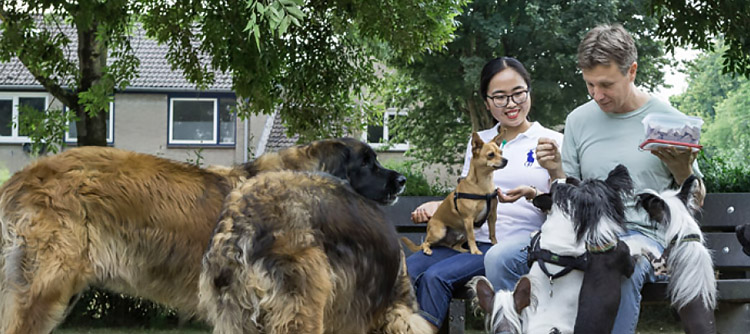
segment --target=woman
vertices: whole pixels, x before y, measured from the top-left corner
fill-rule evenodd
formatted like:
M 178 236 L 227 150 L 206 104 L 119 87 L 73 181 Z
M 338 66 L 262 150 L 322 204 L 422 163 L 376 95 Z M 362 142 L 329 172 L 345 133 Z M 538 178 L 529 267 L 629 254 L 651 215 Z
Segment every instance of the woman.
M 549 174 L 535 159 L 535 149 L 540 138 L 550 138 L 561 146 L 562 134 L 545 128 L 536 122 L 530 122 L 527 117 L 531 107 L 531 93 L 530 76 L 522 64 L 514 58 L 501 57 L 490 61 L 483 67 L 480 80 L 480 92 L 486 108 L 498 122 L 495 126 L 478 133 L 486 143 L 499 133 L 503 133 L 503 155 L 508 161 L 507 167 L 494 172 L 494 183 L 499 189 L 496 230 L 498 244 L 493 246 L 490 242 L 487 224 L 476 230 L 475 235 L 478 247 L 487 256 L 461 253 L 446 247 L 433 247 L 433 255 L 427 256 L 420 251 L 411 255 L 407 260 L 407 267 L 415 289 L 421 315 L 433 325 L 436 333 L 442 323 L 447 312 L 453 290 L 464 285 L 472 276 L 485 275 L 485 263 L 503 263 L 501 267 L 489 267 L 486 274 L 496 289 L 512 289 L 518 278 L 529 269 L 525 267 L 525 255 L 520 250 L 529 244 L 531 232 L 539 229 L 545 218 L 544 214 L 527 201 L 517 201 L 520 197 L 532 198 L 539 192 L 547 192 L 549 188 Z M 440 201 L 423 203 L 410 216 L 415 223 L 426 223 L 436 210 Z M 471 143 L 468 144 L 462 176 L 467 176 L 471 155 Z M 503 195 L 500 189 L 511 189 Z

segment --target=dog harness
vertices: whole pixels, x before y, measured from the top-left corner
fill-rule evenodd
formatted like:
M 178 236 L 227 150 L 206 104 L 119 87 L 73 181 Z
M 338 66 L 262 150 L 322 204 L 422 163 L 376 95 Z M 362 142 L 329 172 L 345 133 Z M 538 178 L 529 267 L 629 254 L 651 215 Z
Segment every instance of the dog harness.
M 489 215 L 489 209 L 491 206 L 491 201 L 498 196 L 496 188 L 493 192 L 485 195 L 474 194 L 468 193 L 464 193 L 454 192 L 453 200 L 456 211 L 460 213 L 457 204 L 457 200 L 460 199 L 485 200 L 488 209 L 487 215 Z M 486 216 L 479 219 L 476 223 L 484 223 L 488 217 Z
M 532 237 L 530 245 L 527 248 L 527 263 L 530 268 L 536 260 L 544 274 L 548 277 L 551 286 L 554 279 L 564 276 L 574 269 L 585 271 L 588 257 L 587 252 L 579 256 L 562 256 L 540 248 L 540 239 L 541 233 L 538 233 Z M 552 263 L 564 267 L 562 270 L 554 274 L 550 273 L 545 263 Z M 550 297 L 552 294 L 552 290 L 550 290 Z

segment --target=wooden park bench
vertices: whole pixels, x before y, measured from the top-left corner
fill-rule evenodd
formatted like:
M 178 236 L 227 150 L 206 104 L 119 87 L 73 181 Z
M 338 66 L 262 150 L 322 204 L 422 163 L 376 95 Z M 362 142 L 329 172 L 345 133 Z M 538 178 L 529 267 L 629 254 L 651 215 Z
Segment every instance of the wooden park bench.
M 735 227 L 750 222 L 750 193 L 710 193 L 706 197 L 700 221 L 708 246 L 713 252 L 714 264 L 718 274 L 718 306 L 715 312 L 718 333 L 750 333 L 750 257 L 743 253 L 734 233 Z M 442 200 L 444 197 L 402 197 L 396 205 L 384 208 L 386 216 L 394 225 L 400 236 L 405 236 L 419 245 L 425 234 L 426 224 L 413 224 L 410 219 L 410 213 L 419 205 L 427 201 Z M 439 333 L 452 334 L 464 333 L 466 314 L 466 303 L 469 296 L 466 287 L 457 287 L 450 305 L 449 313 Z M 666 294 L 666 283 L 645 284 L 642 293 L 644 303 L 669 303 Z M 407 257 L 412 253 L 404 247 Z

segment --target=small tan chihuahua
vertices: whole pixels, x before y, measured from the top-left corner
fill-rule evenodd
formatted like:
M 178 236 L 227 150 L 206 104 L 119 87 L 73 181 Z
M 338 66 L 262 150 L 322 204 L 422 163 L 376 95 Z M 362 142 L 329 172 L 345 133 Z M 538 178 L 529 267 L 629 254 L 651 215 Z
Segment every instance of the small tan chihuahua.
M 400 238 L 413 253 L 421 249 L 427 256 L 432 254 L 431 245 L 440 245 L 450 247 L 461 252 L 468 251 L 462 247 L 463 242 L 468 242 L 470 253 L 480 255 L 483 253 L 477 248 L 474 232 L 474 227 L 480 227 L 487 220 L 491 240 L 493 244 L 497 243 L 495 234 L 496 212 L 498 200 L 496 190 L 493 181 L 493 171 L 503 168 L 507 165 L 507 159 L 503 158 L 500 147 L 502 140 L 502 134 L 495 136 L 490 142 L 484 143 L 475 131 L 472 135 L 472 156 L 468 175 L 459 182 L 455 190 L 443 200 L 427 223 L 426 237 L 421 247 L 404 237 Z

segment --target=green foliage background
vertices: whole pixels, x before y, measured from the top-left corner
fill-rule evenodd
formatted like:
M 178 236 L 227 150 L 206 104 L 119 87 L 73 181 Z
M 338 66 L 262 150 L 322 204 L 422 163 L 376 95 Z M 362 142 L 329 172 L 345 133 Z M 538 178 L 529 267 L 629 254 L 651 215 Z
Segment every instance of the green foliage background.
M 427 164 L 441 163 L 450 166 L 462 161 L 470 132 L 490 128 L 495 123 L 478 94 L 480 70 L 487 61 L 499 56 L 511 56 L 520 60 L 530 72 L 532 80 L 532 108 L 529 117 L 549 127 L 562 124 L 567 114 L 575 107 L 587 101 L 587 90 L 576 66 L 577 46 L 584 34 L 597 24 L 619 22 L 634 35 L 639 52 L 637 84 L 651 91 L 663 82 L 662 68 L 669 62 L 663 57 L 664 45 L 649 36 L 657 24 L 657 18 L 644 15 L 647 11 L 647 1 L 611 1 L 589 0 L 582 1 L 512 0 L 475 0 L 456 18 L 459 23 L 454 40 L 441 49 L 410 62 L 391 62 L 400 72 L 391 76 L 386 102 L 391 107 L 409 108 L 408 117 L 399 117 L 401 142 L 407 139 L 412 148 L 407 154 L 416 157 Z

